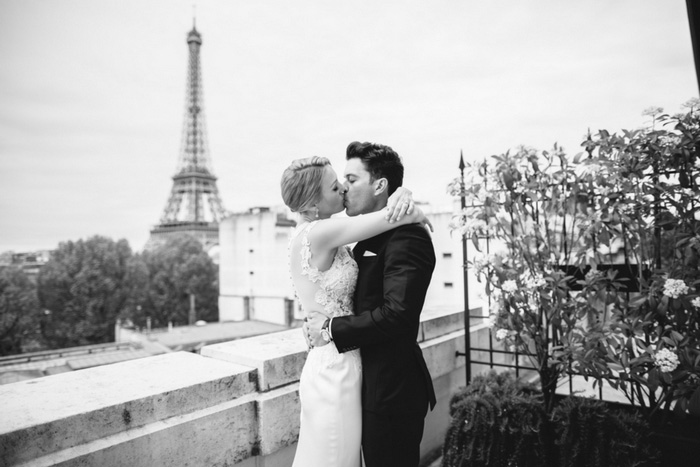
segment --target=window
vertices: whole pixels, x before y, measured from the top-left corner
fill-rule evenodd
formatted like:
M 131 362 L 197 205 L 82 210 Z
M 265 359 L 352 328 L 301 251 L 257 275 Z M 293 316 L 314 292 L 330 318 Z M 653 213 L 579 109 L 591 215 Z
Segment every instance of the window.
M 444 287 L 447 288 L 451 288 L 453 287 L 453 283 L 451 282 L 444 282 Z
M 443 258 L 450 258 L 452 257 L 452 253 L 450 252 L 446 252 L 442 254 Z

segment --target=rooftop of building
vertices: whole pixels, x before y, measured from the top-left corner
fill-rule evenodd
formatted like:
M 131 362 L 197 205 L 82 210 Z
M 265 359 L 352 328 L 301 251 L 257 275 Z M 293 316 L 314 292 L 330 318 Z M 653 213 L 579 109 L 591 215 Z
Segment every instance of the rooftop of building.
M 0 357 L 0 384 L 5 384 L 131 360 L 182 350 L 196 352 L 204 346 L 289 329 L 285 326 L 257 321 L 242 321 L 236 322 L 210 323 L 153 330 L 149 332 L 140 332 L 122 329 L 123 340 L 118 342 L 26 353 L 12 356 Z

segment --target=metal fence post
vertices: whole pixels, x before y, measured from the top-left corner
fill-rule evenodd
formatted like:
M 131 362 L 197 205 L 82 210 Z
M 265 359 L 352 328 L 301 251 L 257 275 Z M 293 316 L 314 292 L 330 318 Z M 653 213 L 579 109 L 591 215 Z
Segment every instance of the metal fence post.
M 467 386 L 471 380 L 471 354 L 470 331 L 470 315 L 468 285 L 468 267 L 467 244 L 466 233 L 462 233 L 462 253 L 463 265 L 464 301 L 465 349 L 464 354 L 465 358 L 466 380 Z M 460 160 L 459 164 L 460 174 L 460 195 L 462 215 L 466 206 L 466 200 L 464 176 L 465 165 L 462 151 L 460 151 Z

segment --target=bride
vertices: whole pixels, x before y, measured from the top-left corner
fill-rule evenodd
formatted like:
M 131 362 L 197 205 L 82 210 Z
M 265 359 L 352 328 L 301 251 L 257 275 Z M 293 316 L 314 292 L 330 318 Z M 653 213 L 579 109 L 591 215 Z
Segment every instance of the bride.
M 345 187 L 339 180 L 328 159 L 320 157 L 312 157 L 293 161 L 283 174 L 281 182 L 282 199 L 291 210 L 300 214 L 300 221 L 291 238 L 289 248 L 291 276 L 297 296 L 304 312 L 318 311 L 329 317 L 353 314 L 353 299 L 358 269 L 349 249 L 346 245 L 372 237 L 402 225 L 413 223 L 429 224 L 422 210 L 413 206 L 410 191 L 400 188 L 390 197 L 385 210 L 352 217 L 330 218 L 334 214 L 343 212 Z M 331 339 L 326 338 L 322 345 L 314 346 L 309 342 L 310 350 L 300 378 L 299 394 L 301 403 L 300 433 L 293 467 L 359 467 L 361 463 L 362 410 L 361 405 L 362 370 L 359 349 L 340 354 L 334 345 L 324 345 Z

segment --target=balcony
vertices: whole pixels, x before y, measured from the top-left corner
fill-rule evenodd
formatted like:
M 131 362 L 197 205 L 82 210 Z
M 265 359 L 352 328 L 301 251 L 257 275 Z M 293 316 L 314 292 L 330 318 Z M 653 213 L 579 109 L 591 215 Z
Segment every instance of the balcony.
M 306 355 L 306 346 L 299 328 L 204 347 L 200 353 L 176 352 L 0 386 L 0 457 L 5 465 L 40 466 L 52 465 L 147 466 L 193 465 L 251 467 L 279 467 L 291 465 L 295 450 L 299 426 L 298 380 Z M 438 404 L 427 416 L 421 452 L 427 463 L 438 455 L 449 421 L 448 405 L 452 394 L 465 382 L 464 359 L 455 353 L 464 349 L 463 313 L 442 311 L 423 312 L 419 339 L 436 389 Z M 480 324 L 471 328 L 473 343 L 489 337 L 486 325 Z

